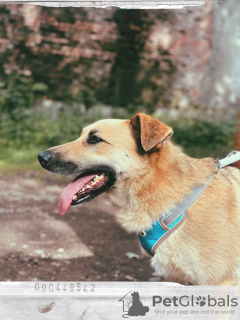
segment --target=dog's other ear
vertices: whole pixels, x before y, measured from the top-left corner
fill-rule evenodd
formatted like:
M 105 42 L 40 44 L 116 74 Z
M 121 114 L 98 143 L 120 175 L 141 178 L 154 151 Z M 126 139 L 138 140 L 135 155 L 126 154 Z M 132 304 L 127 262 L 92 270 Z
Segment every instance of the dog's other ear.
M 130 123 L 134 137 L 139 141 L 140 140 L 141 145 L 144 151 L 147 152 L 149 151 L 160 143 L 170 138 L 173 134 L 173 129 L 160 121 L 157 119 L 143 113 L 140 113 L 131 118 Z

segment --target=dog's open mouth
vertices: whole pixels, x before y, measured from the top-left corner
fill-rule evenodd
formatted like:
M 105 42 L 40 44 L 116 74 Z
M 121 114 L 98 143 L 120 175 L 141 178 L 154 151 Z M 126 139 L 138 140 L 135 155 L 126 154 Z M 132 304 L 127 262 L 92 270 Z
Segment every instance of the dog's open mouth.
M 116 181 L 114 170 L 108 168 L 106 169 L 99 169 L 99 171 L 94 170 L 86 172 L 80 175 L 71 182 L 67 186 L 61 193 L 59 197 L 58 204 L 58 208 L 60 215 L 64 215 L 70 205 L 77 205 L 81 203 L 89 201 L 97 196 L 102 193 L 107 191 Z

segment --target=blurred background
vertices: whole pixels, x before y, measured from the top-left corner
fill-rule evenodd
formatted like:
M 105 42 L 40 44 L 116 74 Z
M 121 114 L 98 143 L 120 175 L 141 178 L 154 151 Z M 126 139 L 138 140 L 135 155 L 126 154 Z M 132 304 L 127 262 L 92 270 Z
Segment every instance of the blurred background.
M 0 212 L 2 219 L 2 234 L 7 235 L 0 240 L 1 280 L 75 280 L 80 279 L 79 272 L 84 280 L 148 280 L 154 277 L 146 259 L 140 255 L 136 237 L 125 233 L 115 222 L 112 214 L 113 210 L 105 197 L 95 199 L 90 206 L 82 206 L 81 216 L 77 216 L 79 208 L 70 208 L 72 214 L 59 220 L 56 209 L 57 196 L 68 180 L 43 171 L 37 161 L 37 154 L 47 148 L 76 139 L 80 134 L 82 127 L 102 118 L 129 118 L 138 112 L 146 112 L 174 127 L 173 140 L 182 146 L 189 155 L 196 157 L 212 156 L 221 157 L 240 146 L 238 135 L 238 112 L 240 105 L 240 3 L 236 0 L 229 0 L 224 2 L 207 1 L 203 7 L 187 7 L 181 10 L 139 10 L 80 8 L 56 8 L 16 4 L 0 5 L 0 46 L 1 62 L 0 85 L 0 169 L 1 179 Z M 107 245 L 115 237 L 127 241 L 124 246 L 118 243 L 113 249 Z M 95 220 L 100 221 L 96 227 L 99 234 L 92 236 L 90 227 Z M 34 221 L 29 220 L 32 215 L 34 210 Z M 139 258 L 142 268 L 139 272 Z M 103 230 L 112 230 L 106 234 Z M 129 247 L 128 253 L 123 247 Z

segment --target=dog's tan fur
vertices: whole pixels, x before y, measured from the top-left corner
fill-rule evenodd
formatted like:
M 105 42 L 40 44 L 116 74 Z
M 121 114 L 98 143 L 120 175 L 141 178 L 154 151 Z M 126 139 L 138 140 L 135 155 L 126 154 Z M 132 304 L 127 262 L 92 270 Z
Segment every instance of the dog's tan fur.
M 116 171 L 117 181 L 108 192 L 110 199 L 117 208 L 117 219 L 125 229 L 131 232 L 137 232 L 150 228 L 152 223 L 158 219 L 168 210 L 184 198 L 196 184 L 204 184 L 214 171 L 216 163 L 212 158 L 196 159 L 191 158 L 185 154 L 169 140 L 172 134 L 172 129 L 158 120 L 144 114 L 138 114 L 130 120 L 101 120 L 85 128 L 79 139 L 67 144 L 50 149 L 52 152 L 60 154 L 63 161 L 69 161 L 78 165 L 82 170 L 86 167 L 98 165 L 109 165 Z M 240 172 L 237 168 L 227 167 L 219 170 L 210 184 L 189 209 L 187 218 L 183 224 L 159 246 L 151 263 L 166 279 L 183 283 L 189 282 L 200 285 L 236 285 L 240 275 Z M 106 141 L 93 145 L 88 145 L 87 140 L 88 135 L 91 130 L 97 130 L 97 136 Z

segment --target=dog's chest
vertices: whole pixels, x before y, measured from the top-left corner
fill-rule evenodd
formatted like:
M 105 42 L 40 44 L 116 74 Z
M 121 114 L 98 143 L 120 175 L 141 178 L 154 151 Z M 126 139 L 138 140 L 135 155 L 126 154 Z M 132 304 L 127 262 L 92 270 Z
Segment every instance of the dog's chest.
M 178 259 L 174 254 L 165 248 L 159 248 L 158 250 L 151 260 L 151 264 L 152 266 L 160 276 L 162 276 L 168 281 L 176 282 L 184 284 L 186 284 L 188 281 L 191 282 L 192 277 L 184 272 L 184 263 L 182 263 L 181 258 L 179 261 Z

